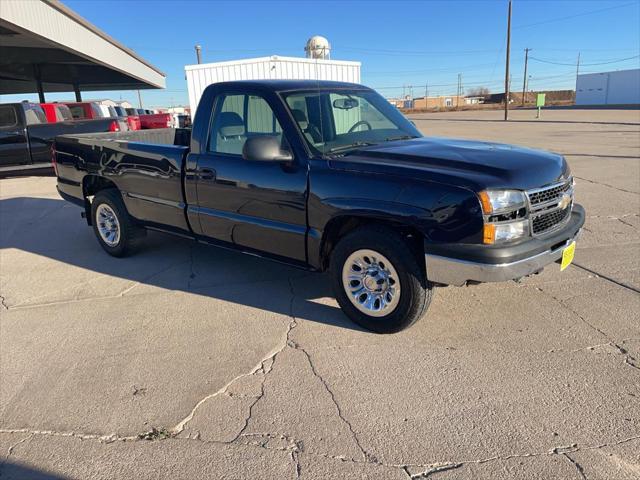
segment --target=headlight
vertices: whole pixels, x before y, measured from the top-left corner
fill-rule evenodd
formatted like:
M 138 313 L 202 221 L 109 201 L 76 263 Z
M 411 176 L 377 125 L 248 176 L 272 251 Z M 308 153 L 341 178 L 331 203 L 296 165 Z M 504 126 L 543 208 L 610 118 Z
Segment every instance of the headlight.
M 527 217 L 526 198 L 524 192 L 517 190 L 488 190 L 479 193 L 478 195 L 484 216 L 483 243 L 488 244 L 495 244 L 512 241 L 529 235 L 529 221 Z
M 478 194 L 484 215 L 489 215 L 498 212 L 520 208 L 525 205 L 525 196 L 522 191 L 514 190 L 487 190 Z
M 498 224 L 492 223 L 485 223 L 483 234 L 483 242 L 486 244 L 493 244 L 505 242 L 518 239 L 529 234 L 529 221 L 525 219 L 526 220 L 521 220 Z

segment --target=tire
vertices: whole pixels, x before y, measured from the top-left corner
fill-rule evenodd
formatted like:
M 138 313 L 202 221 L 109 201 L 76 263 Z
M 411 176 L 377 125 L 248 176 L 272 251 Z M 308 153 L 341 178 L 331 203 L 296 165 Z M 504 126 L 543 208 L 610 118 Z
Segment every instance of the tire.
M 115 257 L 125 257 L 135 252 L 146 233 L 146 230 L 136 225 L 128 213 L 118 190 L 114 189 L 106 189 L 98 192 L 94 197 L 91 206 L 92 223 L 94 232 L 102 248 L 109 254 Z
M 433 289 L 406 240 L 393 230 L 382 226 L 366 226 L 353 231 L 341 239 L 333 250 L 330 260 L 330 273 L 335 296 L 341 308 L 350 319 L 366 329 L 379 333 L 395 333 L 407 328 L 413 324 L 424 315 L 432 299 Z

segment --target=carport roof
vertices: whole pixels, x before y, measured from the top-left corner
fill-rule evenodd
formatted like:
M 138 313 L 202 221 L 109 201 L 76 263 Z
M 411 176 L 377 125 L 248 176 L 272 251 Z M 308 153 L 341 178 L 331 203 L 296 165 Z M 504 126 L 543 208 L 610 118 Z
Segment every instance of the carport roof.
M 75 83 L 83 91 L 165 88 L 165 74 L 57 0 L 41 0 L 26 2 L 22 0 L 1 0 L 0 21 L 0 94 L 32 93 L 38 90 L 37 79 L 39 75 L 45 92 L 73 91 Z

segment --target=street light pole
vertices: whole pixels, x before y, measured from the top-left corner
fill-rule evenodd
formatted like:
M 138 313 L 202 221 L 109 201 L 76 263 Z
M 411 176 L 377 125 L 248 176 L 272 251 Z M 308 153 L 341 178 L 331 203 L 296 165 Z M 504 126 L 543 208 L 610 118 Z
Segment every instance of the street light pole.
M 507 121 L 508 119 L 509 105 L 509 82 L 510 76 L 509 72 L 510 54 L 511 25 L 512 7 L 512 0 L 509 0 L 508 5 L 508 19 L 507 36 L 506 55 L 505 78 L 505 99 L 504 120 Z

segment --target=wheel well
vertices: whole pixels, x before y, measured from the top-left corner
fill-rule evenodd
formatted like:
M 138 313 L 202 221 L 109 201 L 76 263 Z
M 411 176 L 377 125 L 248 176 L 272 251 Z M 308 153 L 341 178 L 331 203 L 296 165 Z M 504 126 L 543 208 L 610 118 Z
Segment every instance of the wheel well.
M 86 220 L 88 225 L 91 226 L 92 224 L 91 203 L 88 197 L 95 196 L 100 191 L 107 189 L 117 189 L 116 185 L 108 179 L 95 175 L 88 175 L 83 178 L 83 186 L 84 206 L 85 210 L 83 215 Z
M 400 234 L 407 242 L 417 260 L 419 265 L 424 265 L 424 254 L 423 235 L 415 227 L 397 222 L 353 216 L 346 216 L 331 220 L 324 231 L 321 249 L 321 266 L 322 270 L 326 270 L 329 265 L 329 261 L 333 250 L 341 238 L 353 231 L 364 226 L 375 225 L 383 226 L 391 229 Z
M 115 184 L 109 180 L 103 177 L 95 175 L 88 175 L 83 178 L 83 192 L 85 197 L 93 196 L 100 191 L 106 189 L 113 188 L 117 188 Z

